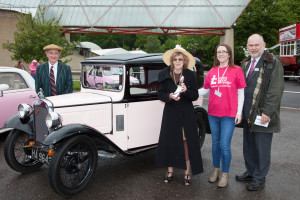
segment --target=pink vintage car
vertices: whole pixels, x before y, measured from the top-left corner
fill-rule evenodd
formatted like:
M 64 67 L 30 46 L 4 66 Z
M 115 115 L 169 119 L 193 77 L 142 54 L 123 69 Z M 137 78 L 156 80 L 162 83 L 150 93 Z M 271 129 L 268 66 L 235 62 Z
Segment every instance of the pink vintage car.
M 96 87 L 100 89 L 111 89 L 120 90 L 123 88 L 120 88 L 122 84 L 121 83 L 121 79 L 122 81 L 120 74 L 123 74 L 122 68 L 120 69 L 119 67 L 106 65 L 95 65 L 95 66 L 89 69 L 86 74 L 86 84 L 90 86 L 91 87 Z M 136 78 L 132 76 L 130 76 L 130 85 L 136 85 L 140 84 L 139 80 Z
M 5 123 L 7 119 L 18 112 L 18 105 L 21 103 L 27 103 L 31 104 L 37 97 L 35 90 L 35 84 L 34 80 L 31 75 L 27 72 L 23 70 L 15 68 L 9 67 L 4 67 L 0 66 L 0 108 L 1 112 L 0 119 L 0 133 L 6 132 L 11 128 L 5 128 Z

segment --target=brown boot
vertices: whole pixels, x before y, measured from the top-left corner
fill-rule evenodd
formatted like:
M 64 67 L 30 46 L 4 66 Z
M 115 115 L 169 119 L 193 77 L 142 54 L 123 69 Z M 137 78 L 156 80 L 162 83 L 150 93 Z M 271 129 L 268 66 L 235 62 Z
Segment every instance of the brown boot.
M 220 168 L 214 168 L 210 177 L 209 178 L 209 182 L 213 183 L 217 181 L 215 180 L 217 180 L 219 176 Z
M 223 173 L 222 171 L 220 179 L 218 183 L 218 187 L 219 187 L 223 188 L 227 186 L 229 177 L 229 173 Z

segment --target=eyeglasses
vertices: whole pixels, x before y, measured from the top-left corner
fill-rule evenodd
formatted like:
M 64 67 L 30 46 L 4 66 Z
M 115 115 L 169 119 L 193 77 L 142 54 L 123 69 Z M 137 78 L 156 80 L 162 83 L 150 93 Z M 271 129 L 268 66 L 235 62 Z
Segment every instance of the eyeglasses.
M 218 51 L 217 54 L 224 54 L 228 53 L 228 51 Z
M 183 58 L 173 58 L 173 60 L 172 58 L 173 62 L 182 62 L 183 60 Z

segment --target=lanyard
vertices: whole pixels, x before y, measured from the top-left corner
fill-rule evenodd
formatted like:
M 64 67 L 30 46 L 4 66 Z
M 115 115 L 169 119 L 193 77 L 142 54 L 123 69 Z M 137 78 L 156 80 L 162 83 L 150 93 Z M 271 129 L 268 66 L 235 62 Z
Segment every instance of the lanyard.
M 221 81 L 224 76 L 228 68 L 228 66 L 227 66 L 221 78 Z M 218 79 L 217 80 L 219 85 L 219 67 L 218 68 Z M 219 90 L 219 86 L 218 87 L 218 92 Z

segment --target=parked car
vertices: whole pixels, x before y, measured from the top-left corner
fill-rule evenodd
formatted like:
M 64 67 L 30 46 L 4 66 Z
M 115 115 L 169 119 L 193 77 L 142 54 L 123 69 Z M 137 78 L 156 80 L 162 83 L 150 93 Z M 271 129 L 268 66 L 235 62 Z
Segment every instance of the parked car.
M 94 67 L 89 69 L 86 74 L 86 84 L 89 86 L 101 88 L 112 88 L 119 89 L 116 87 L 119 87 L 119 74 L 118 67 L 110 66 L 106 66 L 104 67 L 100 66 L 96 66 Z M 139 84 L 139 80 L 136 78 L 132 76 L 130 76 L 130 84 L 132 85 Z
M 158 75 L 161 70 L 166 67 L 162 59 L 162 54 L 123 54 L 117 55 L 94 57 L 82 61 L 81 88 L 80 92 L 45 98 L 39 92 L 39 98 L 33 105 L 23 104 L 19 106 L 19 114 L 12 117 L 7 121 L 7 126 L 13 129 L 6 139 L 4 151 L 5 158 L 9 166 L 18 172 L 25 173 L 35 171 L 44 164 L 49 165 L 49 180 L 52 187 L 57 193 L 64 197 L 71 197 L 77 194 L 89 184 L 96 169 L 98 161 L 98 151 L 104 151 L 113 154 L 131 155 L 155 148 L 158 142 L 164 104 L 158 98 Z M 92 85 L 86 74 L 92 70 L 102 68 L 117 72 L 113 87 L 97 87 Z M 209 132 L 206 110 L 201 107 L 202 102 L 200 97 L 195 103 L 195 113 L 197 118 L 199 142 L 202 147 L 206 132 Z M 193 70 L 201 88 L 203 82 L 203 74 L 200 60 L 196 58 L 196 65 Z M 138 84 L 131 84 L 131 77 L 139 71 Z
M 18 113 L 18 105 L 22 103 L 32 104 L 37 97 L 35 90 L 35 84 L 34 80 L 31 75 L 27 72 L 23 70 L 15 68 L 9 67 L 4 67 L 0 66 L 0 105 L 1 109 L 0 122 L 0 134 L 11 129 L 9 128 L 5 128 L 5 121 L 13 115 Z

